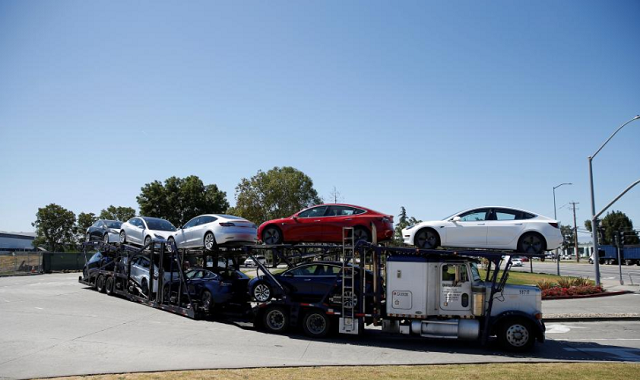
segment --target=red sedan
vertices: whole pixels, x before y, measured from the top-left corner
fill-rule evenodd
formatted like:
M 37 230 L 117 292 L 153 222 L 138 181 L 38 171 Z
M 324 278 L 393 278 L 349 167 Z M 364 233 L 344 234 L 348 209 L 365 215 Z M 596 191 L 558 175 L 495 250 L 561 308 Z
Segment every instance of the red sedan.
M 393 235 L 393 216 L 384 214 L 363 207 L 345 204 L 322 204 L 305 209 L 288 218 L 276 219 L 265 222 L 258 228 L 258 239 L 267 244 L 275 244 L 301 242 L 323 242 L 342 243 L 342 227 L 353 227 L 356 241 L 363 239 L 371 242 L 371 222 L 376 226 L 377 236 L 378 241 L 391 239 Z

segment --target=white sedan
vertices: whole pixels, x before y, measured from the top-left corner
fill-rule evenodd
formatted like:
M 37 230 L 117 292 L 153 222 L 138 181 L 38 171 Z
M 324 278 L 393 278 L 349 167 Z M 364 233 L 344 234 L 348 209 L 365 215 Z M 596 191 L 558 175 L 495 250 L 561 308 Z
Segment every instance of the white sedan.
M 168 238 L 170 246 L 173 240 L 179 249 L 188 248 L 204 248 L 208 250 L 212 250 L 217 246 L 240 246 L 244 244 L 255 244 L 257 240 L 257 226 L 253 223 L 243 218 L 231 215 L 215 214 L 208 214 L 195 217 L 190 220 Z
M 453 215 L 440 221 L 427 221 L 402 229 L 403 243 L 421 248 L 433 249 L 440 246 L 451 247 L 514 250 L 518 252 L 537 254 L 559 247 L 564 241 L 557 221 L 528 211 L 510 208 L 489 206 L 464 211 Z
M 168 221 L 164 219 L 151 217 L 134 217 L 121 225 L 119 236 L 120 243 L 124 244 L 129 243 L 143 246 L 147 246 L 153 238 L 159 240 L 168 239 L 177 229 Z

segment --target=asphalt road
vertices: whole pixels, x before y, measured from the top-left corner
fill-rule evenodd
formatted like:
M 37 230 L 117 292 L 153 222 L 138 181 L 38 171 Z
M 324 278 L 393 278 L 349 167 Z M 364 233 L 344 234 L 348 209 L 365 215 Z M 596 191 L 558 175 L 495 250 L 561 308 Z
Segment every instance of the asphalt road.
M 457 341 L 429 340 L 384 334 L 378 331 L 370 331 L 363 337 L 339 336 L 324 340 L 311 340 L 300 334 L 274 335 L 256 331 L 249 325 L 194 320 L 93 291 L 78 283 L 76 274 L 55 274 L 29 277 L 0 277 L 0 378 L 17 378 L 145 371 L 278 366 L 408 364 L 563 361 L 598 361 L 603 360 L 640 362 L 640 322 L 608 322 L 554 323 L 548 325 L 547 342 L 526 355 L 512 355 L 500 351 L 492 344 L 487 347 Z
M 594 264 L 570 262 L 571 261 L 561 261 L 560 266 L 560 274 L 563 276 L 587 277 L 593 279 L 595 278 L 595 268 Z M 624 283 L 627 284 L 632 280 L 634 284 L 640 284 L 640 266 L 635 265 L 631 266 L 621 265 Z M 557 274 L 557 266 L 555 262 L 542 262 L 535 260 L 533 262 L 533 271 L 537 273 Z M 618 265 L 600 265 L 601 280 L 619 280 L 619 270 Z M 530 272 L 530 267 L 529 262 L 525 262 L 522 267 L 516 267 L 512 270 Z

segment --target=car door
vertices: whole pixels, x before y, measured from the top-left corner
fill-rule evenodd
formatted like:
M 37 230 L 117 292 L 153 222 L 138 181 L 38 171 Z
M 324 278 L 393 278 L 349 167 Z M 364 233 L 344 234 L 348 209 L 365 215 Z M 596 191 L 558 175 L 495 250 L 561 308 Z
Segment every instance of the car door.
M 129 227 L 126 232 L 128 240 L 133 243 L 138 244 L 142 244 L 143 240 L 142 234 L 143 234 L 143 226 L 142 220 L 138 218 L 134 218 L 129 222 Z
M 490 211 L 487 207 L 468 211 L 458 215 L 459 220 L 452 219 L 447 225 L 445 241 L 442 245 L 456 247 L 485 247 L 487 243 L 487 217 Z
M 286 234 L 288 241 L 317 242 L 323 241 L 323 224 L 325 220 L 323 219 L 328 208 L 328 206 L 317 206 L 303 211 L 293 217 L 293 222 L 288 226 Z
M 297 300 L 304 301 L 314 302 L 318 301 L 328 292 L 335 281 L 336 276 L 328 266 L 323 264 L 309 264 L 300 266 L 291 270 L 284 274 L 285 281 L 291 292 L 292 297 Z
M 488 228 L 487 239 L 487 246 L 494 248 L 499 248 L 509 245 L 520 236 L 521 232 L 524 228 L 523 220 L 519 217 L 522 213 L 520 211 L 500 208 L 494 208 L 491 213 L 489 219 L 486 223 Z
M 198 221 L 198 217 L 194 217 L 186 223 L 179 229 L 175 235 L 176 244 L 177 244 L 179 248 L 185 248 L 190 246 L 190 242 L 189 235 L 192 229 Z
M 348 206 L 331 205 L 328 209 L 321 223 L 323 230 L 323 237 L 322 241 L 331 242 L 342 242 L 343 227 L 350 227 L 354 225 L 354 217 L 357 213 L 357 211 L 362 211 Z
M 204 246 L 204 236 L 207 231 L 211 229 L 210 223 L 213 223 L 217 218 L 210 216 L 199 216 L 195 228 L 192 228 L 192 238 L 191 236 L 193 246 L 200 247 Z

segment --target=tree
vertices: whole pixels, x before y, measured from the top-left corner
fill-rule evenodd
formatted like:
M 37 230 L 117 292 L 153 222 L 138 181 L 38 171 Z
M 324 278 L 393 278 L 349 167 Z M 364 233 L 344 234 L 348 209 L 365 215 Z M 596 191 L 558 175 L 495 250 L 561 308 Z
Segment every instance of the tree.
M 76 233 L 79 241 L 82 241 L 87 229 L 94 223 L 98 220 L 94 213 L 85 213 L 81 212 L 78 216 L 77 220 Z
M 419 220 L 414 217 L 408 217 L 406 210 L 402 205 L 400 214 L 398 216 L 398 222 L 395 227 L 394 236 L 395 243 L 400 245 L 403 243 L 402 230 L 409 226 L 415 225 L 421 222 L 421 220 Z
M 110 205 L 107 209 L 103 209 L 99 215 L 99 219 L 126 221 L 134 217 L 135 215 L 135 210 L 130 207 L 123 207 L 119 206 L 117 207 Z
M 564 250 L 565 249 L 573 248 L 575 244 L 574 228 L 568 225 L 562 225 L 560 226 L 562 237 L 563 235 L 564 240 L 562 245 Z
M 173 176 L 165 180 L 164 185 L 158 180 L 144 185 L 141 189 L 141 193 L 137 198 L 141 215 L 167 219 L 175 225 L 179 225 L 200 214 L 215 213 L 225 213 L 229 206 L 226 197 L 226 193 L 222 191 L 214 184 L 204 185 L 200 178 L 192 175 L 183 179 Z
M 631 245 L 638 244 L 639 240 L 637 232 L 633 229 L 633 223 L 622 211 L 611 211 L 613 212 L 608 212 L 599 224 L 600 227 L 604 229 L 603 237 L 599 238 L 599 243 L 603 245 L 614 245 L 614 235 L 619 231 L 624 231 L 625 235 L 625 245 Z M 587 220 L 585 223 L 585 227 L 592 232 L 592 227 L 591 220 Z
M 64 244 L 74 244 L 74 227 L 76 220 L 75 214 L 71 211 L 53 203 L 38 209 L 36 216 L 36 221 L 32 224 L 36 229 L 36 238 L 34 241 L 34 246 L 45 245 L 49 251 L 56 251 L 64 248 Z
M 302 172 L 292 167 L 276 167 L 266 172 L 260 171 L 254 176 L 249 179 L 243 178 L 237 186 L 235 192 L 236 205 L 233 209 L 233 213 L 259 224 L 265 221 L 289 216 L 302 209 L 322 202 L 313 186 L 313 180 Z

